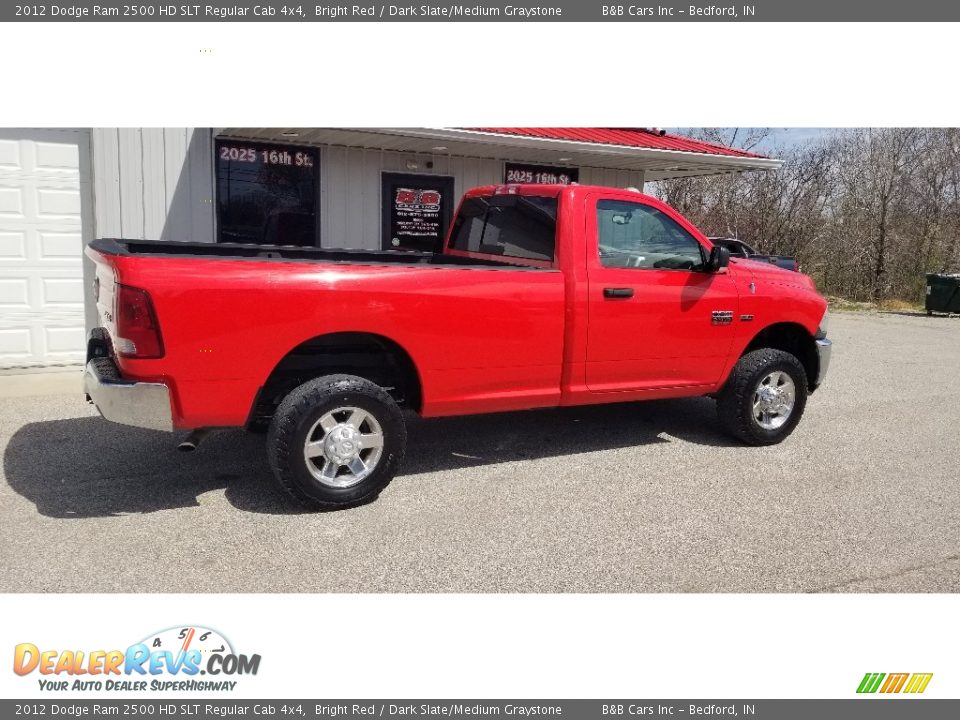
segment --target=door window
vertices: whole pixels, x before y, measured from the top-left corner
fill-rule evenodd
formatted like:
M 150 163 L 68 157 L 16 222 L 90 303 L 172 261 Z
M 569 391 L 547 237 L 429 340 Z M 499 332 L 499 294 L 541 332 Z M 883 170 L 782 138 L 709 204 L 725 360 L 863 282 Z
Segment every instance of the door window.
M 654 207 L 638 203 L 615 200 L 600 200 L 597 204 L 597 220 L 600 262 L 602 266 L 614 268 L 693 270 L 703 267 L 704 259 L 702 247 L 693 236 L 667 215 Z

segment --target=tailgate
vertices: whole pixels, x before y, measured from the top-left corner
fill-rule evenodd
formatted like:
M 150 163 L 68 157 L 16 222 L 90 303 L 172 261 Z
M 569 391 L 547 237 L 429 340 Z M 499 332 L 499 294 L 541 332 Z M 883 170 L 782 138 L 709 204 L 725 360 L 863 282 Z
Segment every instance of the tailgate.
M 113 256 L 103 254 L 92 247 L 86 247 L 85 254 L 95 263 L 95 275 L 92 288 L 92 296 L 96 306 L 98 325 L 106 329 L 111 338 L 115 336 L 116 328 L 114 313 L 115 303 L 116 285 L 120 280 L 118 271 L 113 261 Z

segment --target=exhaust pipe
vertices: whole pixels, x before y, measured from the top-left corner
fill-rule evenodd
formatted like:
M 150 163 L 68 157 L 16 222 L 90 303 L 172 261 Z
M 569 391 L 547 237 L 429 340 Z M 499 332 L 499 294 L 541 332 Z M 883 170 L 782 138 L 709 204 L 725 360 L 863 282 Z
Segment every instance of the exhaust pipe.
M 193 452 L 206 437 L 210 434 L 211 430 L 208 428 L 198 428 L 191 431 L 187 437 L 178 445 L 178 450 L 182 452 Z

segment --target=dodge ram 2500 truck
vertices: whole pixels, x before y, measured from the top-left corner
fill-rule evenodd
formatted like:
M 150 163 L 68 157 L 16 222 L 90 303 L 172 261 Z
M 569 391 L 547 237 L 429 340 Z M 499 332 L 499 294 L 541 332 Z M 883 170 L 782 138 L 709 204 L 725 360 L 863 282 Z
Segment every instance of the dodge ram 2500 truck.
M 316 507 L 348 505 L 373 498 L 395 475 L 405 452 L 404 409 L 429 417 L 703 395 L 715 396 L 721 423 L 737 438 L 754 446 L 778 443 L 794 431 L 809 396 L 822 382 L 830 357 L 826 303 L 807 276 L 759 263 L 734 260 L 666 204 L 636 191 L 587 186 L 507 185 L 472 189 L 462 199 L 441 254 L 350 251 L 288 246 L 97 240 L 86 251 L 96 265 L 94 292 L 101 325 L 89 337 L 85 392 L 107 420 L 159 430 L 266 429 L 269 461 L 280 484 L 299 501 Z

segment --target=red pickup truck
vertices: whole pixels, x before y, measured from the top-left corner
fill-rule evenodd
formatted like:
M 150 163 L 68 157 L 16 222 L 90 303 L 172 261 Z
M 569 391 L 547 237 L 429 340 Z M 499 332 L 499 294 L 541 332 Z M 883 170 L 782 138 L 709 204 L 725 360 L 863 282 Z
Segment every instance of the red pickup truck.
M 332 250 L 290 246 L 96 240 L 86 252 L 96 265 L 94 289 L 101 326 L 90 334 L 85 392 L 109 421 L 162 430 L 194 430 L 187 448 L 210 428 L 267 428 L 269 461 L 280 484 L 299 501 L 316 507 L 349 505 L 372 498 L 394 477 L 405 451 L 404 409 L 428 417 L 703 395 L 716 397 L 720 421 L 736 438 L 753 445 L 777 444 L 792 432 L 828 367 L 832 342 L 826 338 L 827 304 L 806 275 L 734 259 L 668 206 L 637 191 L 588 186 L 506 185 L 473 189 L 463 197 L 441 254 Z

